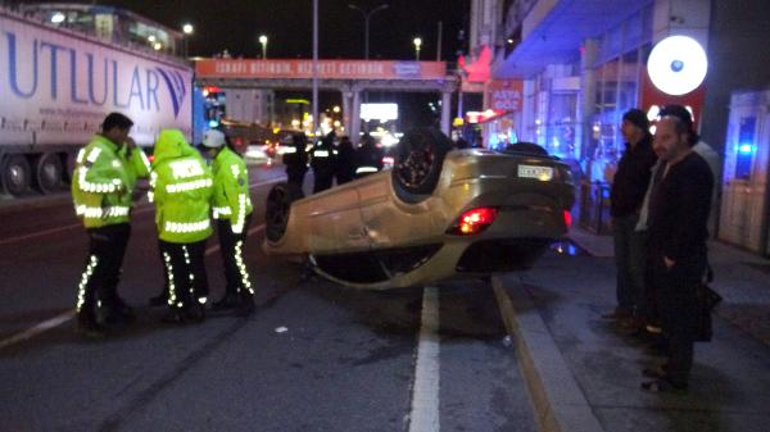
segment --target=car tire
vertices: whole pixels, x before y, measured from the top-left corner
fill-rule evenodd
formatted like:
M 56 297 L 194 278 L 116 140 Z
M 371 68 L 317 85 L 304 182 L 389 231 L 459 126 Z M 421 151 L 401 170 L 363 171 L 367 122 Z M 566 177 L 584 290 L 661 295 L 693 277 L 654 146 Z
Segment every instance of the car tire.
M 273 242 L 279 242 L 283 237 L 287 229 L 290 214 L 291 204 L 300 199 L 304 198 L 304 194 L 301 188 L 297 185 L 286 183 L 277 183 L 270 191 L 267 197 L 265 215 L 265 234 L 268 241 Z
M 452 147 L 451 141 L 442 133 L 435 129 L 421 128 L 409 132 L 401 139 L 396 150 L 394 165 L 392 172 L 392 177 L 395 188 L 400 198 L 410 202 L 417 201 L 431 194 L 437 186 L 443 164 L 444 158 Z

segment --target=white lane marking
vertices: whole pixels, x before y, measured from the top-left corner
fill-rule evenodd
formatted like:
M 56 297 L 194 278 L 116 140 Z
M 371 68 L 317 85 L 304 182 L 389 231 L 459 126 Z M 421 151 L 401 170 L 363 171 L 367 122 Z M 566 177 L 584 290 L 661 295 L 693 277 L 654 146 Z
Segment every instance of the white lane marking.
M 8 239 L 0 240 L 0 245 L 3 245 L 17 242 L 27 240 L 76 228 L 82 227 L 82 223 L 71 224 L 63 226 L 14 237 Z M 132 214 L 134 215 L 141 214 L 154 210 L 154 206 L 150 204 L 143 204 L 136 209 Z M 276 183 L 285 179 L 283 176 L 276 179 L 265 181 L 250 185 L 250 189 L 271 184 Z
M 438 289 L 434 287 L 426 287 L 424 290 L 421 319 L 421 328 L 420 332 L 416 365 L 415 380 L 412 392 L 412 403 L 410 415 L 409 432 L 436 432 L 440 431 L 439 410 L 439 393 L 440 383 L 439 352 L 440 342 L 438 333 L 439 327 L 439 302 Z
M 65 312 L 55 317 L 40 323 L 26 330 L 16 334 L 4 340 L 0 341 L 0 350 L 17 343 L 30 339 L 35 336 L 63 324 L 67 322 L 75 317 L 75 310 L 73 309 Z M 266 225 L 262 224 L 251 228 L 248 232 L 248 236 L 264 230 L 265 226 Z M 218 244 L 207 249 L 204 255 L 209 255 L 220 249 Z
M 31 338 L 39 334 L 56 327 L 72 319 L 75 315 L 75 310 L 68 310 L 55 317 L 40 323 L 28 329 L 2 341 L 0 341 L 0 349 L 4 348 Z

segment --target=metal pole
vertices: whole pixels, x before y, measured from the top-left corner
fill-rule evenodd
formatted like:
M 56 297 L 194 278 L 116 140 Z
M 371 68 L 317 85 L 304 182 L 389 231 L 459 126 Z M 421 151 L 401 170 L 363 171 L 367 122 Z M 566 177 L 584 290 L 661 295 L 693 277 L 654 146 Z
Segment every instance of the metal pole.
M 442 40 L 443 26 L 443 22 L 439 20 L 438 24 L 438 28 L 437 47 L 437 54 L 436 61 L 439 62 L 441 61 Z
M 319 0 L 313 0 L 313 50 L 312 83 L 312 95 L 313 125 L 314 135 L 318 129 L 319 119 L 318 114 L 318 54 L 319 32 L 318 24 Z
M 369 25 L 371 14 L 371 13 L 365 15 L 365 60 L 369 60 Z

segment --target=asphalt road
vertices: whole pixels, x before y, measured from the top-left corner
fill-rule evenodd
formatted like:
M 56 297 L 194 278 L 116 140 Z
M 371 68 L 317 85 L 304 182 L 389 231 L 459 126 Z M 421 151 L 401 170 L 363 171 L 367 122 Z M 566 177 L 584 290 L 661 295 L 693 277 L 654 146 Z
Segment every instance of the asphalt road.
M 264 200 L 270 184 L 283 178 L 281 167 L 252 169 L 252 196 L 257 208 L 244 255 L 257 291 L 258 312 L 248 318 L 210 313 L 203 325 L 173 326 L 160 323 L 163 310 L 145 307 L 148 298 L 160 292 L 162 279 L 151 206 L 143 204 L 135 211 L 120 292 L 139 312 L 136 324 L 114 329 L 104 342 L 86 342 L 77 336 L 71 314 L 88 242 L 72 211 L 67 195 L 44 200 L 29 200 L 29 204 L 0 210 L 0 380 L 0 431 L 327 431 L 331 432 L 436 431 L 535 431 L 535 421 L 513 348 L 505 342 L 506 333 L 492 289 L 486 282 L 445 284 L 435 288 L 372 292 L 348 290 L 308 275 L 300 265 L 265 256 L 261 251 Z M 222 294 L 223 279 L 215 237 L 210 240 L 207 264 L 213 299 Z

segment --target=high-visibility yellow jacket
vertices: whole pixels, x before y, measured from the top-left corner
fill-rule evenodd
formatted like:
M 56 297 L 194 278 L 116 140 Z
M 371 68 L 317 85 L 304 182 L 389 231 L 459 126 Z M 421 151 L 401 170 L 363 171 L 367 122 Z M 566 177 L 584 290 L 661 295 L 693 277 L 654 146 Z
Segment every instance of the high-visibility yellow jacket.
M 245 162 L 240 156 L 228 147 L 224 147 L 218 153 L 212 162 L 212 170 L 214 178 L 214 191 L 212 201 L 214 219 L 230 220 L 233 233 L 239 234 L 243 232 L 246 216 L 252 212 L 253 208 L 250 196 L 248 174 Z
M 128 150 L 125 146 L 116 144 L 98 133 L 78 154 L 71 184 L 71 190 L 76 213 L 81 218 L 86 228 L 95 228 L 129 221 L 129 215 L 132 204 L 132 194 L 138 178 L 149 176 L 150 163 L 141 149 Z
M 161 132 L 155 147 L 154 158 L 152 164 L 151 185 L 153 189 L 153 199 L 156 205 L 156 221 L 160 239 L 172 243 L 194 243 L 208 238 L 213 232 L 210 219 L 210 204 L 213 181 L 210 171 L 200 154 L 187 143 L 182 132 L 176 129 L 168 129 Z

